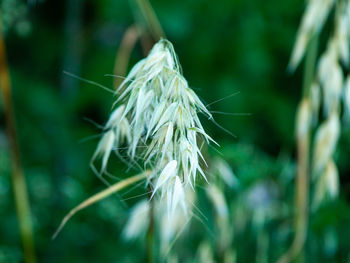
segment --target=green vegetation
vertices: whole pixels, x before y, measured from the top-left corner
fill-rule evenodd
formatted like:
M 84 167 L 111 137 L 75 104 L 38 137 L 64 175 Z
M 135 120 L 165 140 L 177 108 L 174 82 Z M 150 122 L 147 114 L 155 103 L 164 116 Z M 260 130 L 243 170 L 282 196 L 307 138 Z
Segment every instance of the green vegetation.
M 0 56 L 0 86 L 4 89 L 4 64 L 7 60 L 17 135 L 13 138 L 6 129 L 9 123 L 8 96 L 0 96 L 0 262 L 75 262 L 263 262 L 337 262 L 350 262 L 350 134 L 348 109 L 342 104 L 337 110 L 341 124 L 340 136 L 330 161 L 337 166 L 339 178 L 338 197 L 320 190 L 319 181 L 311 180 L 317 127 L 328 120 L 323 105 L 318 113 L 318 123 L 307 126 L 305 135 L 298 129 L 298 142 L 304 146 L 306 141 L 309 160 L 300 174 L 306 178 L 306 184 L 296 190 L 296 180 L 301 164 L 295 133 L 295 121 L 297 110 L 301 113 L 305 101 L 311 99 L 312 87 L 307 89 L 319 74 L 318 64 L 334 28 L 338 5 L 330 10 L 330 15 L 320 32 L 305 49 L 308 59 L 297 66 L 293 73 L 288 66 L 305 6 L 303 1 L 280 1 L 226 0 L 213 2 L 207 0 L 185 1 L 136 0 L 131 1 L 92 0 L 40 1 L 2 0 L 0 4 L 0 18 L 2 22 L 2 34 L 6 48 L 6 61 Z M 198 114 L 205 132 L 221 145 L 203 146 L 202 152 L 209 166 L 201 164 L 210 184 L 197 174 L 191 218 L 176 226 L 164 224 L 166 209 L 145 201 L 151 194 L 144 181 L 138 182 L 144 175 L 136 177 L 135 184 L 125 187 L 114 186 L 118 191 L 74 215 L 55 239 L 51 238 L 69 211 L 98 192 L 107 193 L 106 186 L 95 174 L 89 165 L 116 97 L 102 88 L 71 76 L 75 75 L 113 90 L 123 81 L 108 75 L 126 75 L 137 61 L 145 57 L 158 39 L 165 36 L 173 45 L 189 85 L 209 109 L 217 124 Z M 131 169 L 116 154 L 111 154 L 106 171 L 117 178 L 104 177 L 112 184 L 139 174 L 141 170 Z M 295 194 L 306 193 L 306 215 Z M 349 72 L 349 65 L 342 61 L 340 67 L 345 79 Z M 144 217 L 143 211 L 149 211 L 142 223 L 133 225 L 130 220 Z M 14 138 L 18 142 L 19 154 L 15 150 Z M 31 223 L 27 218 L 28 208 L 31 213 Z M 34 237 L 34 251 L 32 247 L 31 231 Z M 138 235 L 131 235 L 136 228 Z M 23 174 L 26 184 L 21 181 Z

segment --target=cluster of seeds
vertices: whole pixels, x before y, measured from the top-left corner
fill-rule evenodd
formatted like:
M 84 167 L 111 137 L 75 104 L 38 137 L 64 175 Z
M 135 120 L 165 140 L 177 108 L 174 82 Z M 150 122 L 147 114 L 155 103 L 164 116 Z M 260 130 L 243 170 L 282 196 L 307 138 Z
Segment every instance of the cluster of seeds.
M 315 183 L 315 194 L 313 207 L 316 207 L 327 197 L 335 198 L 338 194 L 338 171 L 333 159 L 336 146 L 340 135 L 341 123 L 341 103 L 343 99 L 344 111 L 344 121 L 348 120 L 350 116 L 350 76 L 346 76 L 344 72 L 349 70 L 349 63 L 350 19 L 350 0 L 311 0 L 308 5 L 301 24 L 292 55 L 290 66 L 294 69 L 299 63 L 311 38 L 315 37 L 321 30 L 330 12 L 334 7 L 335 20 L 333 32 L 328 41 L 326 49 L 321 55 L 318 63 L 317 72 L 309 93 L 303 100 L 299 109 L 298 136 L 302 137 L 312 125 L 317 127 L 314 139 L 314 146 L 312 158 L 312 172 Z M 319 121 L 318 119 L 321 111 L 323 118 Z
M 205 142 L 213 141 L 205 132 L 198 117 L 197 112 L 203 112 L 208 118 L 212 118 L 210 113 L 194 92 L 188 85 L 181 73 L 181 69 L 172 45 L 169 41 L 161 39 L 152 49 L 147 57 L 137 63 L 132 69 L 117 91 L 118 98 L 115 103 L 119 105 L 111 114 L 109 119 L 105 126 L 105 132 L 96 150 L 93 160 L 98 156 L 102 156 L 101 173 L 105 171 L 112 150 L 120 155 L 120 149 L 126 149 L 130 163 L 140 163 L 140 159 L 144 168 L 152 171 L 148 181 L 153 187 L 153 195 L 159 191 L 166 199 L 172 212 L 179 203 L 186 210 L 185 194 L 184 187 L 189 186 L 193 187 L 198 172 L 205 178 L 205 176 L 200 166 L 200 159 L 205 163 L 197 141 L 199 136 L 203 137 Z

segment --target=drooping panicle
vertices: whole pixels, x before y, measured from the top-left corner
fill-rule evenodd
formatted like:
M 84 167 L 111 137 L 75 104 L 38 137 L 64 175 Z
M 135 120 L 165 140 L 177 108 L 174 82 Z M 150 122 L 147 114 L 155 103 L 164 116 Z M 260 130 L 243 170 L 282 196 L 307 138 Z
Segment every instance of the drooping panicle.
M 185 188 L 189 186 L 193 187 L 198 173 L 206 178 L 200 164 L 201 160 L 205 163 L 197 142 L 199 136 L 207 142 L 214 141 L 205 131 L 197 115 L 200 111 L 209 118 L 213 117 L 195 93 L 189 86 L 182 74 L 180 65 L 172 45 L 169 41 L 162 39 L 153 47 L 148 56 L 137 63 L 131 70 L 116 92 L 117 98 L 116 104 L 120 105 L 112 113 L 105 127 L 106 133 L 102 138 L 95 155 L 103 155 L 102 171 L 105 168 L 112 149 L 116 149 L 126 144 L 128 158 L 133 162 L 143 161 L 142 165 L 153 171 L 149 180 L 153 187 L 152 197 L 156 192 L 160 191 L 162 197 L 166 198 L 169 205 L 169 211 L 175 211 L 175 207 L 179 205 L 186 211 L 185 196 Z

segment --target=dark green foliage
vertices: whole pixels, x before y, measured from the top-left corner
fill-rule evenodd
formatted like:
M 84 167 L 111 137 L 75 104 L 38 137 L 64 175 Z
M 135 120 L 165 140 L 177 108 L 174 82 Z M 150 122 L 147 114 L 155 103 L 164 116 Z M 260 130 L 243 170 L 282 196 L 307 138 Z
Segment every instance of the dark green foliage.
M 27 7 L 25 21 L 30 24 L 30 34 L 19 34 L 15 26 L 6 28 L 8 60 L 13 85 L 15 111 L 25 174 L 29 190 L 33 216 L 36 250 L 40 262 L 142 262 L 146 258 L 144 241 L 124 242 L 120 234 L 128 217 L 128 209 L 142 197 L 123 201 L 121 199 L 135 196 L 145 192 L 143 185 L 129 192 L 125 190 L 83 211 L 74 217 L 54 242 L 50 239 L 61 219 L 72 207 L 105 187 L 89 168 L 89 162 L 99 138 L 92 138 L 102 131 L 85 119 L 90 119 L 102 125 L 106 121 L 113 102 L 112 94 L 63 74 L 65 70 L 113 89 L 113 79 L 104 74 L 113 74 L 114 60 L 125 29 L 134 23 L 133 13 L 127 1 L 79 1 L 67 0 L 67 1 L 40 1 Z M 238 262 L 256 262 L 257 238 L 262 230 L 269 234 L 268 262 L 274 262 L 291 245 L 294 207 L 294 174 L 295 174 L 294 114 L 301 95 L 301 67 L 291 76 L 286 69 L 303 9 L 302 1 L 270 1 L 237 0 L 237 1 L 150 1 L 169 40 L 173 43 L 182 65 L 185 78 L 206 104 L 227 97 L 227 98 L 210 106 L 212 111 L 226 112 L 233 115 L 214 114 L 216 121 L 237 137 L 233 137 L 211 122 L 203 119 L 209 133 L 221 146 L 217 151 L 209 147 L 208 155 L 212 157 L 220 156 L 228 162 L 240 182 L 238 189 L 233 190 L 225 187 L 228 205 L 232 209 L 232 225 L 235 232 L 232 247 L 236 249 Z M 310 217 L 310 229 L 306 249 L 307 262 L 348 262 L 350 255 L 350 171 L 348 156 L 350 152 L 349 130 L 345 130 L 335 157 L 340 170 L 340 200 L 325 205 Z M 12 190 L 3 112 L 0 106 L 0 262 L 23 262 Z M 197 212 L 203 222 L 195 218 L 189 226 L 190 235 L 185 234 L 174 244 L 173 253 L 179 255 L 180 262 L 197 262 L 197 249 L 202 240 L 208 240 L 214 249 L 216 238 L 213 205 L 206 198 L 204 190 L 198 186 L 198 199 L 196 203 L 201 212 L 209 218 L 206 220 Z M 268 220 L 261 226 L 256 227 L 253 222 L 254 209 L 246 203 L 251 190 L 258 185 L 273 187 L 274 209 L 277 209 L 277 215 L 267 214 Z M 136 173 L 126 167 L 116 156 L 107 170 L 121 179 Z M 68 15 L 68 2 L 71 1 L 80 7 L 79 26 L 74 28 Z M 138 42 L 131 56 L 130 66 L 143 56 L 141 46 Z M 240 230 L 239 219 L 246 220 Z M 335 244 L 328 244 L 335 236 Z M 249 113 L 249 115 L 239 116 L 234 114 Z M 220 260 L 220 254 L 213 255 Z M 71 68 L 69 63 L 77 63 Z M 205 186 L 205 182 L 200 182 L 200 186 Z

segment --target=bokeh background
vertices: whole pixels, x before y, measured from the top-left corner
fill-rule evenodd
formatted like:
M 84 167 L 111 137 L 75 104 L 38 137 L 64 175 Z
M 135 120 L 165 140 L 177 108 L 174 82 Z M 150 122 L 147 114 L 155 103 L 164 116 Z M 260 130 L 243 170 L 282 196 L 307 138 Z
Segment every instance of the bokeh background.
M 77 214 L 68 224 L 56 240 L 51 241 L 51 237 L 63 216 L 78 203 L 105 187 L 90 169 L 89 164 L 101 131 L 92 121 L 103 124 L 108 117 L 114 98 L 102 89 L 66 75 L 63 70 L 112 88 L 114 79 L 104 74 L 113 74 L 116 56 L 124 33 L 135 21 L 136 6 L 131 1 L 101 0 L 30 1 L 12 0 L 0 0 L 1 16 L 13 91 L 13 97 L 22 163 L 28 188 L 33 221 L 37 257 L 39 262 L 145 262 L 144 239 L 128 242 L 122 239 L 121 233 L 129 214 L 129 208 L 141 198 L 119 201 L 145 192 L 142 187 L 113 196 Z M 151 0 L 151 4 L 168 39 L 173 43 L 188 82 L 206 104 L 219 100 L 210 106 L 211 110 L 230 114 L 214 114 L 215 120 L 233 135 L 202 118 L 208 133 L 222 146 L 216 149 L 208 148 L 210 158 L 220 157 L 228 163 L 240 183 L 238 189 L 225 189 L 228 205 L 231 209 L 234 237 L 231 245 L 235 250 L 237 262 L 273 262 L 289 248 L 293 236 L 294 180 L 296 168 L 295 157 L 294 126 L 295 111 L 301 96 L 302 66 L 291 75 L 286 69 L 304 7 L 304 1 L 278 0 L 169 1 Z M 345 126 L 335 156 L 340 176 L 340 195 L 338 199 L 326 203 L 317 211 L 310 214 L 310 222 L 304 262 L 350 262 L 350 162 L 350 130 Z M 5 120 L 1 101 L 0 108 L 0 262 L 24 262 L 11 182 L 11 170 L 9 150 L 5 132 Z M 190 227 L 191 234 L 179 239 L 174 246 L 174 253 L 179 255 L 180 262 L 200 262 L 198 251 L 203 239 L 214 248 L 216 237 L 213 211 L 203 189 L 199 188 L 197 206 L 209 218 L 203 223 L 194 220 Z M 108 170 L 122 178 L 133 174 L 116 157 Z M 139 40 L 131 53 L 128 69 L 145 55 Z

